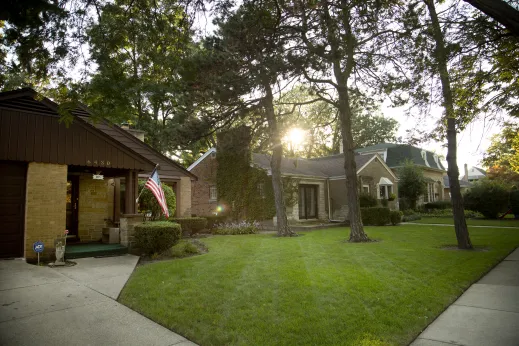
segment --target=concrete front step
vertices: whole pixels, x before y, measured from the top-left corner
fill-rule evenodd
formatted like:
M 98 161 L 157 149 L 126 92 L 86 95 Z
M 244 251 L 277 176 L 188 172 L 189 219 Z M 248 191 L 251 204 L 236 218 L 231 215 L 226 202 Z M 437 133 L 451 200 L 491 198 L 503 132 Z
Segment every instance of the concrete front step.
M 124 255 L 128 253 L 128 248 L 119 244 L 88 243 L 81 243 L 77 244 L 67 244 L 66 248 L 65 257 L 66 260 L 76 259 L 80 258 L 97 257 L 120 256 Z

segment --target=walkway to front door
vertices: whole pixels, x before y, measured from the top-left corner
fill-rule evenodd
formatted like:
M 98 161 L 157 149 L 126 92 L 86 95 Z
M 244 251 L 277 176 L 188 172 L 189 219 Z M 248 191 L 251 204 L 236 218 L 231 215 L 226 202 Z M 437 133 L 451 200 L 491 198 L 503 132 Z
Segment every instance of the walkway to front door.
M 0 260 L 0 338 L 0 345 L 30 345 L 34 344 L 49 345 L 153 345 L 197 346 L 195 344 L 148 319 L 114 300 L 118 295 L 136 265 L 138 257 L 130 255 L 105 258 L 89 258 L 74 260 L 78 263 L 75 267 L 60 268 L 59 270 L 31 265 L 22 260 Z

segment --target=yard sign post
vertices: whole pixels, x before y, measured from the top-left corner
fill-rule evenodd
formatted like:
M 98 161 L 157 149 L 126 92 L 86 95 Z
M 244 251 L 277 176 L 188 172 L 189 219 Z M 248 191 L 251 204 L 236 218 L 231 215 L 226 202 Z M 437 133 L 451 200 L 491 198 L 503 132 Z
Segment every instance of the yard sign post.
M 38 267 L 40 264 L 40 253 L 43 252 L 44 248 L 44 246 L 43 242 L 39 241 L 35 241 L 37 242 L 33 243 L 33 250 L 37 253 L 38 259 Z

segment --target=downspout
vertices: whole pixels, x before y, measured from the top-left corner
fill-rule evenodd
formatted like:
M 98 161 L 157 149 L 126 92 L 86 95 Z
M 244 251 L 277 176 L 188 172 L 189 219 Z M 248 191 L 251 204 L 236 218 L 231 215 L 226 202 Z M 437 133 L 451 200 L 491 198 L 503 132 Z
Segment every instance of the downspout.
M 329 178 L 326 180 L 327 184 L 328 200 L 328 212 L 330 222 L 332 220 L 331 215 L 331 204 L 330 193 Z

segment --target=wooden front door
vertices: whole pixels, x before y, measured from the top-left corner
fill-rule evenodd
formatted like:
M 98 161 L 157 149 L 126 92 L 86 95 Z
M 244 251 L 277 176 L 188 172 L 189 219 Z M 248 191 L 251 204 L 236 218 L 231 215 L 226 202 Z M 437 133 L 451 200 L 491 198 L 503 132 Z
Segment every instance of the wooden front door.
M 318 215 L 317 200 L 317 185 L 299 185 L 299 219 L 316 219 Z
M 24 163 L 8 161 L 0 161 L 0 258 L 19 257 L 23 257 L 24 239 L 25 209 L 25 201 L 26 179 L 27 165 Z
M 78 228 L 78 222 L 79 200 L 79 176 L 67 176 L 67 187 L 66 220 L 66 225 L 68 232 L 68 238 L 79 241 Z

